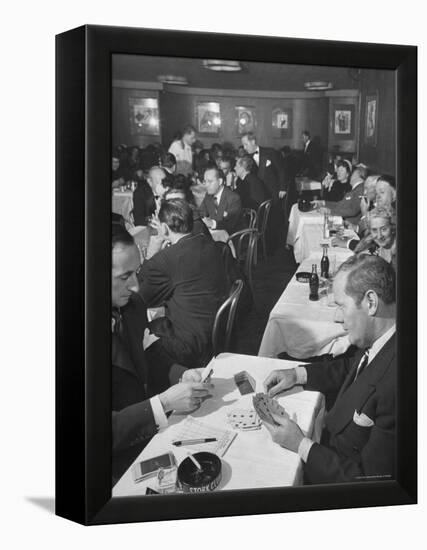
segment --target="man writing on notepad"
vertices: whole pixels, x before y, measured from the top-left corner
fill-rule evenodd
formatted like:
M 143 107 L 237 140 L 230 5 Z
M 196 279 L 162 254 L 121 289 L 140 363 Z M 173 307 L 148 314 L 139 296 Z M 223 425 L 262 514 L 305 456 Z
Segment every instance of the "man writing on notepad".
M 351 365 L 339 360 L 298 367 L 286 370 L 276 370 L 265 379 L 265 388 L 271 397 L 295 385 L 303 385 L 304 389 L 320 391 L 326 395 L 335 396 L 334 406 L 327 412 L 321 443 L 316 443 L 305 437 L 297 424 L 288 418 L 273 416 L 278 425 L 266 425 L 276 443 L 299 454 L 305 464 L 304 469 L 306 483 L 324 483 L 393 478 L 395 470 L 395 431 L 396 427 L 395 408 L 396 389 L 395 286 L 395 273 L 393 267 L 381 258 L 373 256 L 353 256 L 343 263 L 336 276 L 333 285 L 335 300 L 339 307 L 339 322 L 343 322 L 351 343 L 361 349 Z

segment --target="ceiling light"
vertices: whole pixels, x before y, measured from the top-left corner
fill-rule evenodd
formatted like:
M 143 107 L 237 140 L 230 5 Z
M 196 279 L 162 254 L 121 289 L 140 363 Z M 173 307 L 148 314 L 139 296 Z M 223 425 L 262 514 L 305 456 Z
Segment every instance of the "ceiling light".
M 165 84 L 182 85 L 188 85 L 188 81 L 186 77 L 181 76 L 169 75 L 160 75 L 157 77 L 159 81 Z
M 216 60 L 212 59 L 210 60 L 203 60 L 203 66 L 207 69 L 220 72 L 238 72 L 242 70 L 242 67 L 239 61 L 227 60 Z
M 306 82 L 304 83 L 304 87 L 308 90 L 313 91 L 317 91 L 328 90 L 333 88 L 333 86 L 331 82 L 323 81 L 309 81 L 311 82 Z

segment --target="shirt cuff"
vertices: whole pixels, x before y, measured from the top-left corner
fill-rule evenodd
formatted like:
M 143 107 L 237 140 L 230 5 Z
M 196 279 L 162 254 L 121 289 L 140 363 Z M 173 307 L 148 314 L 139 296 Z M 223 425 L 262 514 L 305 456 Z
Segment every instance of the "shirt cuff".
M 296 385 L 305 385 L 307 382 L 307 371 L 305 367 L 303 366 L 299 366 L 295 368 L 296 378 Z
M 305 436 L 301 441 L 298 448 L 298 454 L 305 464 L 307 462 L 309 453 L 314 442 Z
M 211 229 L 215 230 L 217 226 L 217 221 L 212 219 L 212 224 L 213 224 L 211 228 Z
M 158 428 L 158 429 L 162 429 L 168 427 L 168 420 L 165 413 L 159 397 L 157 394 L 150 399 L 150 404 L 152 408 L 153 413 L 155 422 Z

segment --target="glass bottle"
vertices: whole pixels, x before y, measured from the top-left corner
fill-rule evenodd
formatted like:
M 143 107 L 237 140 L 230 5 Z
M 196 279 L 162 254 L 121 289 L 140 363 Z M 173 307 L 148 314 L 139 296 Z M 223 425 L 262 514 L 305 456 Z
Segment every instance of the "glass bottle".
M 323 254 L 320 265 L 321 275 L 321 277 L 325 278 L 329 278 L 329 267 L 330 265 L 327 251 L 328 247 L 329 246 L 323 246 Z
M 310 292 L 309 298 L 311 301 L 315 301 L 319 300 L 319 278 L 317 272 L 317 266 L 316 264 L 312 264 L 312 273 L 311 273 L 309 282 Z

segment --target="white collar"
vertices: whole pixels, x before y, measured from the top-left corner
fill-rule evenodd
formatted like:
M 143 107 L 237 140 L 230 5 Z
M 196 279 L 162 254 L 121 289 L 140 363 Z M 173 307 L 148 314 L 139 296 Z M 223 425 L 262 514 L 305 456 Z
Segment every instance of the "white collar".
M 374 358 L 380 351 L 388 341 L 392 337 L 396 331 L 396 324 L 393 324 L 391 328 L 386 331 L 386 332 L 375 341 L 369 350 L 368 364 L 371 363 Z

